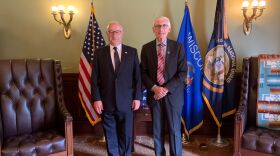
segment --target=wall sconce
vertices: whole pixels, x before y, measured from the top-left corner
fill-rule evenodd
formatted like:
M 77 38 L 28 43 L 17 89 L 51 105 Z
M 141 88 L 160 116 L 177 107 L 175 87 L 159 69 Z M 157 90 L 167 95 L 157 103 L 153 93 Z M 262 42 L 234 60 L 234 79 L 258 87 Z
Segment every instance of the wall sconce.
M 60 6 L 52 6 L 52 14 L 54 18 L 54 20 L 58 22 L 58 23 L 63 25 L 64 32 L 64 36 L 66 39 L 70 39 L 71 35 L 71 22 L 73 19 L 74 14 L 77 12 L 75 8 L 72 6 L 68 6 L 66 12 L 64 6 L 62 5 L 58 5 Z M 70 14 L 69 15 L 69 19 L 68 22 L 65 20 L 64 15 L 66 13 Z M 60 15 L 60 19 L 57 18 L 58 13 Z
M 249 35 L 251 31 L 252 27 L 252 20 L 255 19 L 255 20 L 262 15 L 265 8 L 266 3 L 265 0 L 261 0 L 260 2 L 257 0 L 253 0 L 251 4 L 252 10 L 253 12 L 251 16 L 249 16 L 248 17 L 247 12 L 249 5 L 249 4 L 248 0 L 244 0 L 242 4 L 243 16 L 244 16 L 243 31 L 245 35 Z

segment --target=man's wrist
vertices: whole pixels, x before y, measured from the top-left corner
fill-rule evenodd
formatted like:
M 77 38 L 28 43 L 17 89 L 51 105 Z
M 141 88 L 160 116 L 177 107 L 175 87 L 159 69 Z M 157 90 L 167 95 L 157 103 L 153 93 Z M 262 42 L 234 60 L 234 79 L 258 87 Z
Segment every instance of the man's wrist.
M 151 91 L 155 92 L 155 87 L 156 89 L 157 85 L 153 85 L 153 88 L 152 86 Z

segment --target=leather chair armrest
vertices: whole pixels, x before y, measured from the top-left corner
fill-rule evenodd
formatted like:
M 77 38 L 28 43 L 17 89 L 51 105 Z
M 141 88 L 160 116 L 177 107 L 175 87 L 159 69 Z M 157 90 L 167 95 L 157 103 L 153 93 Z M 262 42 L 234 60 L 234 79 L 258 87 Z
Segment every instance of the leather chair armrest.
M 2 120 L 2 118 L 0 114 L 0 156 L 1 156 L 1 150 L 3 139 L 3 128 L 2 123 L 3 125 Z
M 68 111 L 66 107 L 65 106 L 64 101 L 63 99 L 61 103 L 59 103 L 59 108 L 58 108 L 60 116 L 61 114 L 64 120 L 64 122 L 72 122 L 73 120 L 72 116 L 71 115 Z
M 74 155 L 73 148 L 73 128 L 72 121 L 67 121 L 69 122 L 65 122 L 65 130 L 64 128 L 65 132 L 66 144 L 67 156 L 72 156 Z
M 58 108 L 59 114 L 61 114 L 65 122 L 71 122 L 73 119 L 71 115 L 68 111 L 65 105 L 64 100 L 63 93 L 62 76 L 61 66 L 60 61 L 55 61 L 55 75 L 56 85 L 58 105 L 59 106 Z
M 242 136 L 246 126 L 247 120 L 247 106 L 248 102 L 249 86 L 249 69 L 250 65 L 249 58 L 244 58 L 243 61 L 241 84 L 241 94 L 238 109 L 235 115 L 234 132 L 234 156 L 239 156 L 241 155 L 240 150 L 241 146 L 241 142 Z
M 2 154 L 1 150 L 2 152 L 3 138 L 3 128 L 2 123 L 3 125 L 2 120 L 2 118 L 0 114 L 0 156 L 2 155 L 1 152 Z
M 55 61 L 55 75 L 57 94 L 58 104 L 59 108 L 58 106 L 59 115 L 60 113 L 64 120 L 64 130 L 66 141 L 66 146 L 67 156 L 72 156 L 74 155 L 73 148 L 73 127 L 72 123 L 73 119 L 71 115 L 68 111 L 65 105 L 63 94 L 62 75 L 61 66 L 60 61 Z
M 242 132 L 241 127 L 242 127 L 240 115 L 237 116 L 240 116 L 235 118 L 234 129 L 234 141 L 233 143 L 234 147 L 234 151 L 233 156 L 241 156 L 241 144 Z M 236 113 L 236 117 L 237 115 L 239 113 Z
M 246 126 L 247 116 L 247 105 L 244 105 L 240 104 L 237 111 L 235 115 L 234 132 L 234 156 L 241 156 L 241 151 L 242 137 L 243 134 Z
M 247 120 L 247 106 L 245 105 L 240 105 L 236 113 L 235 118 L 235 126 L 236 124 L 240 124 L 238 131 L 239 129 L 240 131 L 240 135 L 242 135 L 245 129 Z
M 241 135 L 242 135 L 245 129 L 247 121 L 247 109 L 249 93 L 249 80 L 250 62 L 250 58 L 244 58 L 243 61 L 242 71 L 241 86 L 241 94 L 239 102 L 239 106 L 235 117 L 235 121 L 241 123 Z

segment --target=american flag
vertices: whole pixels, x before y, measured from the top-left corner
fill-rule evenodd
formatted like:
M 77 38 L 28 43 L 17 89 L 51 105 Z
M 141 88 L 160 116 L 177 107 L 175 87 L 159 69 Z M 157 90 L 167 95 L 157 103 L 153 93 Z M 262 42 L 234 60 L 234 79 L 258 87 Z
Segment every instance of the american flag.
M 86 113 L 87 117 L 92 125 L 94 125 L 98 122 L 100 121 L 100 117 L 95 111 L 93 108 L 91 101 L 91 79 L 92 71 L 92 63 L 95 49 L 101 48 L 101 47 L 105 46 L 105 42 L 100 29 L 97 22 L 96 18 L 95 18 L 93 5 L 91 2 L 91 12 L 90 19 L 86 34 L 80 59 L 79 70 L 79 79 L 78 84 L 79 90 L 78 94 L 83 107 Z

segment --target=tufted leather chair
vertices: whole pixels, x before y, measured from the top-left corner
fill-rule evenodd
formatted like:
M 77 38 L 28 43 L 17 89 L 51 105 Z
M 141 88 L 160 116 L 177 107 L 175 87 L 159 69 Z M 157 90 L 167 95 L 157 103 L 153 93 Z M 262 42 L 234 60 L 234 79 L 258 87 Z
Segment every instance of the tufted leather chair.
M 73 143 L 72 118 L 65 107 L 63 98 L 62 85 L 61 66 L 59 61 L 50 60 L 29 59 L 31 60 L 0 60 L 0 138 L 0 156 L 48 156 L 46 155 L 56 156 L 73 155 Z
M 280 131 L 271 130 L 263 128 L 256 127 L 256 106 L 257 100 L 258 78 L 258 57 L 252 57 L 250 58 L 244 58 L 243 61 L 242 77 L 241 90 L 241 94 L 239 106 L 235 117 L 234 138 L 234 156 L 268 156 L 275 155 L 280 156 Z

